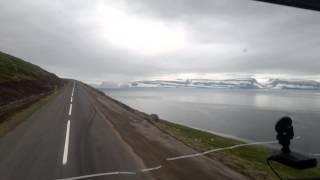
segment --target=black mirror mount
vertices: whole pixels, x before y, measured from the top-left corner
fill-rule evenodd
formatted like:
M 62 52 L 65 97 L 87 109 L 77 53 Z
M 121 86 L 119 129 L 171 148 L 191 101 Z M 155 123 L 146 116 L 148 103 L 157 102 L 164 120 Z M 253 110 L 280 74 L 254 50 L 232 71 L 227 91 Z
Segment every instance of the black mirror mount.
M 276 123 L 275 128 L 275 129 L 277 133 L 277 140 L 278 140 L 280 145 L 282 145 L 282 153 L 287 154 L 291 153 L 290 146 L 290 142 L 293 138 L 294 137 L 294 133 L 292 123 L 292 119 L 289 117 L 283 117 Z
M 294 132 L 292 119 L 289 117 L 283 117 L 276 123 L 275 127 L 276 133 L 277 131 L 277 136 L 276 136 L 279 143 L 282 147 L 281 152 L 278 151 L 277 153 L 268 158 L 268 160 L 273 161 L 275 161 L 284 165 L 297 169 L 304 169 L 313 168 L 317 166 L 317 161 L 315 158 L 311 158 L 303 154 L 295 152 L 290 151 L 290 143 L 294 136 Z

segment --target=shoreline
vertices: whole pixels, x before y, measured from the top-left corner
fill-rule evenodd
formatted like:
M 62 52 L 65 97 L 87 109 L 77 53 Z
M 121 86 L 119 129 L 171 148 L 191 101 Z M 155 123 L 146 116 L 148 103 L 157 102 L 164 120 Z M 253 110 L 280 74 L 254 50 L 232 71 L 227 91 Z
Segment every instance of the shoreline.
M 202 130 L 198 128 L 194 128 L 187 126 L 160 119 L 157 121 L 151 121 L 151 123 L 161 130 L 192 148 L 201 154 L 212 149 L 221 149 L 225 148 L 226 150 L 219 152 L 206 153 L 205 156 L 218 161 L 230 168 L 252 179 L 278 179 L 269 168 L 266 163 L 266 159 L 271 155 L 274 148 L 264 145 L 255 145 L 245 146 L 234 149 L 228 149 L 227 147 L 235 146 L 248 143 L 248 141 L 242 141 L 238 138 L 235 139 L 229 136 L 223 136 L 219 133 L 217 134 L 211 131 Z M 301 171 L 295 170 L 284 166 L 274 162 L 273 165 L 283 177 L 298 178 L 320 177 L 320 168 L 318 167 Z
M 228 135 L 183 125 L 175 123 L 159 118 L 154 119 L 152 115 L 148 114 L 136 109 L 132 108 L 118 100 L 110 97 L 104 92 L 98 91 L 105 95 L 124 108 L 133 113 L 141 114 L 143 118 L 164 133 L 179 141 L 190 148 L 195 150 L 196 154 L 202 154 L 213 160 L 221 163 L 227 167 L 251 179 L 278 179 L 267 165 L 266 160 L 272 153 L 272 149 L 262 145 L 242 146 L 234 150 L 235 148 L 230 149 L 226 147 L 238 146 L 251 140 L 243 140 L 243 139 Z M 314 177 L 320 177 L 320 170 L 318 167 L 312 169 L 301 171 L 294 170 L 276 163 L 273 163 L 273 165 L 283 177 L 297 178 Z M 211 152 L 210 151 L 216 149 L 227 149 L 227 151 Z M 186 154 L 182 154 L 182 156 L 191 156 L 196 159 L 201 157 Z M 210 153 L 203 153 L 208 151 Z

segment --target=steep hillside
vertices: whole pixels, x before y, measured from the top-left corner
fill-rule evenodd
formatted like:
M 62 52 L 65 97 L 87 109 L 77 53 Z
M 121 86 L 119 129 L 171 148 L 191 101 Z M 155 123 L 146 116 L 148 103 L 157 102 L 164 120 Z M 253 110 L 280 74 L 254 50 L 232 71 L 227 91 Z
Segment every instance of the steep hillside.
M 32 64 L 10 55 L 0 52 L 0 105 L 1 106 L 23 99 L 27 98 L 31 96 L 36 96 L 45 93 L 47 93 L 62 85 L 62 80 L 54 74 L 48 72 L 44 70 L 38 66 Z

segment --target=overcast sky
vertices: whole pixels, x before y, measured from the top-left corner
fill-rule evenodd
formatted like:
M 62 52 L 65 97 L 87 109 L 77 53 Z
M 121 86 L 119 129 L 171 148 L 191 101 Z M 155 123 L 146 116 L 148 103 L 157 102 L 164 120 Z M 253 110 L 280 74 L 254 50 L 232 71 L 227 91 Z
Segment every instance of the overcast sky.
M 259 77 L 257 78 L 276 77 L 305 78 L 320 79 L 320 12 L 311 11 L 245 0 L 102 0 L 0 0 L 0 51 L 17 56 L 42 67 L 62 77 L 74 78 L 87 82 L 115 81 L 120 82 L 149 79 L 189 78 Z

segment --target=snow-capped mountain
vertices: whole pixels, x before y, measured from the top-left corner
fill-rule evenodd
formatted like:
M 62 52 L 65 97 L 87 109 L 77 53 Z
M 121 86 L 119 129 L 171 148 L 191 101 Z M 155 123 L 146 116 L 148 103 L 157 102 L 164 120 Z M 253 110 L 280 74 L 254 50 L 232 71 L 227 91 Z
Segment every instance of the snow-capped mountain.
M 119 84 L 118 84 L 114 82 L 105 82 L 107 81 L 103 82 L 99 85 L 99 88 L 119 88 Z
M 252 78 L 249 78 L 245 79 L 235 79 L 219 80 L 203 79 L 199 79 L 177 80 L 169 80 L 171 81 L 166 80 L 144 81 L 137 81 L 130 83 L 131 88 L 132 87 L 164 87 L 168 88 L 173 87 L 184 87 L 205 88 L 233 88 L 250 89 L 254 89 L 263 88 L 263 85 L 259 84 L 256 79 Z
M 288 80 L 274 79 L 270 79 L 268 83 L 264 86 L 267 88 L 276 89 L 297 89 L 314 90 L 320 90 L 320 82 L 311 80 Z
M 132 82 L 130 83 L 130 87 L 164 87 L 168 88 L 173 87 L 186 87 L 188 83 L 187 81 L 183 80 L 153 80 L 155 81 L 149 80 L 151 81 L 138 81 Z
M 177 87 L 196 88 L 227 89 L 283 89 L 320 90 L 320 82 L 311 80 L 291 80 L 275 79 L 271 79 L 266 83 L 263 84 L 258 82 L 255 78 L 243 78 L 241 79 L 227 79 L 223 80 L 203 79 L 190 79 L 184 80 L 180 79 L 176 80 L 156 80 L 136 81 L 126 84 L 119 84 L 112 82 L 103 82 L 99 85 L 94 85 L 94 87 L 102 89 L 107 88 L 124 88 L 122 87 L 131 88 L 147 87 L 158 88 L 179 88 Z
M 113 82 L 103 81 L 105 82 L 103 82 L 100 84 L 90 84 L 90 86 L 91 86 L 98 89 L 113 89 L 122 88 L 129 87 L 129 85 L 127 84 L 125 84 Z
M 219 80 L 215 80 L 205 79 L 207 80 L 200 79 L 196 79 L 190 80 L 190 82 L 189 86 L 192 87 L 211 88 L 232 88 L 251 89 L 256 89 L 264 87 L 262 86 L 264 85 L 259 84 L 256 79 L 252 78 L 249 78 L 245 79 L 235 79 Z

